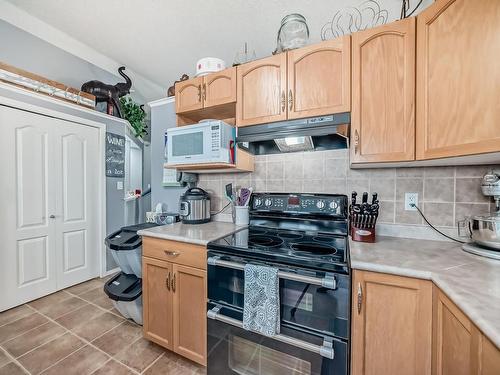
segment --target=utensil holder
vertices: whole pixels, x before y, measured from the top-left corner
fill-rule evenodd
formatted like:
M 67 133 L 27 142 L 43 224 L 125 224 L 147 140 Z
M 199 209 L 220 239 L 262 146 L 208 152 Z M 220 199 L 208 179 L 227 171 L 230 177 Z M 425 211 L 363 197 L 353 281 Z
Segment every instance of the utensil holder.
M 249 223 L 249 207 L 247 206 L 236 206 L 234 207 L 235 211 L 235 221 L 234 221 L 236 225 L 248 225 Z
M 361 242 L 374 243 L 376 234 L 375 233 L 375 226 L 371 228 L 357 227 L 351 223 L 350 228 L 350 233 L 353 241 Z

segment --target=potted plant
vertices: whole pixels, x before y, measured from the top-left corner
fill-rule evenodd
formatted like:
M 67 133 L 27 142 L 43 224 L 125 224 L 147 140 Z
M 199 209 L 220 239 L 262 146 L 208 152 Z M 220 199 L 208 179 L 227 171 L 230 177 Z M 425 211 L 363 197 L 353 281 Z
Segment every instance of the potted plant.
M 141 107 L 141 106 L 134 102 L 130 96 L 125 96 L 120 98 L 120 104 L 124 118 L 130 123 L 134 130 L 136 137 L 142 137 L 147 134 L 147 126 L 145 121 L 146 115 L 145 111 Z

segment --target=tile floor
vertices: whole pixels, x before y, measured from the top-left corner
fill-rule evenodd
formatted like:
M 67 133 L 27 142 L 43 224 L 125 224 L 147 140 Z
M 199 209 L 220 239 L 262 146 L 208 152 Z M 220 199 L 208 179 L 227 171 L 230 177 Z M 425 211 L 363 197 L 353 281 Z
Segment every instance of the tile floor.
M 164 349 L 157 345 L 142 338 L 142 327 L 124 319 L 113 307 L 112 303 L 103 291 L 104 279 L 94 279 L 1 313 L 0 314 L 0 375 L 36 374 L 51 375 L 121 375 L 144 374 L 150 375 L 189 374 L 206 374 L 205 368 Z

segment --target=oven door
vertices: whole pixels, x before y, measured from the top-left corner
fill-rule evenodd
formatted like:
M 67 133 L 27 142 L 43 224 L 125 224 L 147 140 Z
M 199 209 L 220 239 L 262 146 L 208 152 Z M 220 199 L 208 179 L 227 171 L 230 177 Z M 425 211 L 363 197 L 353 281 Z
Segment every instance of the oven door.
M 281 271 L 280 276 L 280 307 L 281 323 L 294 325 L 309 330 L 316 330 L 320 334 L 330 335 L 348 339 L 349 335 L 350 293 L 350 282 L 349 275 L 334 273 L 330 274 L 321 271 L 300 269 L 272 264 L 268 266 L 278 267 Z M 242 309 L 244 305 L 244 265 L 250 262 L 254 264 L 264 264 L 258 261 L 208 251 L 208 299 Z M 321 280 L 334 280 L 334 287 L 321 285 Z
M 222 306 L 209 302 L 207 317 L 208 346 L 207 375 L 227 375 L 231 374 L 250 375 L 346 375 L 348 371 L 348 345 L 345 341 L 326 336 L 312 334 L 289 326 L 282 326 L 280 334 L 272 338 L 248 331 L 241 328 L 243 314 L 241 310 Z

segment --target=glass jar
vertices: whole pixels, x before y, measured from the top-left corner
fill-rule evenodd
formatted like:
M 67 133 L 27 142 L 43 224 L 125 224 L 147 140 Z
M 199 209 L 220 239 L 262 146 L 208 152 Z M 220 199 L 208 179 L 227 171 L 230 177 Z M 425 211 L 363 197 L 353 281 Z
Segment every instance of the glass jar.
M 286 16 L 282 19 L 280 28 L 278 32 L 277 44 L 277 52 L 281 52 L 302 47 L 305 46 L 309 38 L 309 31 L 305 17 L 300 14 L 295 13 Z

